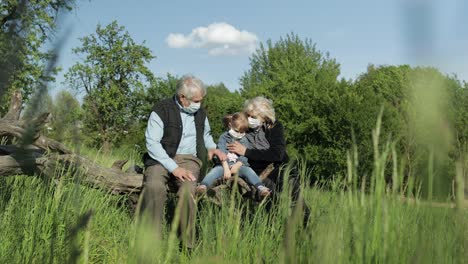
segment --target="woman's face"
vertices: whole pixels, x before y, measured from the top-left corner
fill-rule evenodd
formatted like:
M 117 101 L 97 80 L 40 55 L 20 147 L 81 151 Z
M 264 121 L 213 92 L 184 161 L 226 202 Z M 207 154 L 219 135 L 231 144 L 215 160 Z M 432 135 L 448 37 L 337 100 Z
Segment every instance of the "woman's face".
M 264 120 L 264 115 L 263 115 L 258 111 L 251 111 L 246 113 L 248 117 L 255 119 L 257 119 L 261 121 L 262 123 L 266 120 Z
M 250 128 L 255 128 L 263 124 L 265 120 L 263 115 L 262 115 L 258 112 L 251 111 L 251 112 L 246 113 L 248 117 L 249 125 Z

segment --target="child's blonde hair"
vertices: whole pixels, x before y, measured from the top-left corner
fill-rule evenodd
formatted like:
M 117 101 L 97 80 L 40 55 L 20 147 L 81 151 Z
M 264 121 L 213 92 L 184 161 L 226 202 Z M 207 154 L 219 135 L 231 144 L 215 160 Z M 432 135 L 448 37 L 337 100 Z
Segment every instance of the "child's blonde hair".
M 232 128 L 236 130 L 240 133 L 243 133 L 247 131 L 249 126 L 247 116 L 245 113 L 241 112 L 236 112 L 235 114 L 229 115 L 224 116 L 223 121 L 224 126 L 226 130 Z

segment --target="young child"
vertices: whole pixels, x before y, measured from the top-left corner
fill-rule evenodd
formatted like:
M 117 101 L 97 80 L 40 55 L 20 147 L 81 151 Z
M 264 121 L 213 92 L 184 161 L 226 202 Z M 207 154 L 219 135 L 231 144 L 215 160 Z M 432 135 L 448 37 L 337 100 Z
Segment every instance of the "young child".
M 197 188 L 197 193 L 203 193 L 218 179 L 222 177 L 226 180 L 230 178 L 232 174 L 238 174 L 249 183 L 253 185 L 258 189 L 260 196 L 264 197 L 270 194 L 270 189 L 264 186 L 256 173 L 249 166 L 247 158 L 243 156 L 237 156 L 236 154 L 228 152 L 227 145 L 235 141 L 238 141 L 242 144 L 247 147 L 249 143 L 245 137 L 245 133 L 248 129 L 249 126 L 247 116 L 243 113 L 238 112 L 238 113 L 224 117 L 224 124 L 229 130 L 223 133 L 220 137 L 218 143 L 218 149 L 227 154 L 227 160 L 222 162 L 222 165 L 218 165 L 211 169 Z

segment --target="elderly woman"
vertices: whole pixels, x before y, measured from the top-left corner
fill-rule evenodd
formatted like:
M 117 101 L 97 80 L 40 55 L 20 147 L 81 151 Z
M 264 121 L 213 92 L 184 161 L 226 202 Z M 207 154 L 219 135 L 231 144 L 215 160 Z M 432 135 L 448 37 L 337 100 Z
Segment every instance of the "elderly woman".
M 244 112 L 247 114 L 250 128 L 246 136 L 252 147 L 248 148 L 237 142 L 228 145 L 229 151 L 239 155 L 247 157 L 252 169 L 259 175 L 269 164 L 273 164 L 274 168 L 268 177 L 265 183 L 277 191 L 281 191 L 283 184 L 283 175 L 280 170 L 282 165 L 288 163 L 289 159 L 286 150 L 286 142 L 284 136 L 284 126 L 276 119 L 272 101 L 264 97 L 260 96 L 246 101 L 244 107 Z M 291 170 L 289 177 L 289 183 L 292 190 L 292 197 L 294 202 L 298 200 L 300 183 L 297 170 Z M 305 212 L 305 216 L 304 220 L 307 221 L 309 216 L 309 209 L 304 203 Z

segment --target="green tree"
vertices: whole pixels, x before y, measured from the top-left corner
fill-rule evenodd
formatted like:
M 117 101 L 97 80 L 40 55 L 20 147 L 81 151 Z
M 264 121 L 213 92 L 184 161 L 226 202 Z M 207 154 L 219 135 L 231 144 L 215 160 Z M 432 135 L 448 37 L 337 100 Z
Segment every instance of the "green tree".
M 132 104 L 132 110 L 133 115 L 131 121 L 132 123 L 123 141 L 125 145 L 135 148 L 141 152 L 146 152 L 145 141 L 145 133 L 148 119 L 155 103 L 161 100 L 175 95 L 176 88 L 179 78 L 168 73 L 165 78 L 156 78 L 152 80 L 148 89 L 136 91 L 131 98 L 134 102 Z
M 360 170 L 363 172 L 368 171 L 372 168 L 373 154 L 372 131 L 375 129 L 376 121 L 383 108 L 380 142 L 393 141 L 398 141 L 398 153 L 407 158 L 407 162 L 412 160 L 408 157 L 414 155 L 414 149 L 409 147 L 414 144 L 414 138 L 410 136 L 408 128 L 409 119 L 408 115 L 410 90 L 409 82 L 411 69 L 408 65 L 394 66 L 375 66 L 371 64 L 367 67 L 367 71 L 359 76 L 354 83 L 352 88 L 357 97 L 357 104 L 354 108 L 352 118 L 354 132 L 360 158 Z M 407 165 L 412 166 L 411 161 Z
M 224 131 L 223 123 L 222 121 L 224 116 L 228 114 L 232 114 L 242 110 L 242 106 L 243 100 L 238 91 L 232 92 L 227 89 L 223 83 L 207 86 L 207 94 L 206 98 L 203 102 L 205 108 L 209 119 L 213 137 L 216 141 L 219 137 Z
M 25 103 L 40 82 L 52 80 L 58 69 L 54 69 L 45 76 L 45 63 L 53 55 L 51 51 L 46 51 L 45 44 L 53 38 L 57 25 L 59 15 L 71 10 L 75 1 L 73 0 L 38 0 L 34 1 L 16 0 L 6 0 L 0 2 L 0 114 L 2 114 L 7 110 L 9 98 L 13 89 L 21 89 Z
M 455 138 L 457 146 L 460 151 L 464 150 L 468 156 L 468 83 L 463 83 L 463 85 L 459 81 L 454 92 L 453 100 L 453 104 L 451 104 L 454 110 L 454 122 Z
M 79 142 L 82 138 L 81 130 L 82 122 L 82 112 L 80 104 L 78 100 L 68 91 L 62 90 L 55 96 L 53 104 L 53 108 L 51 110 L 52 116 L 52 120 L 50 124 L 50 131 L 48 132 L 49 136 L 61 142 L 71 142 L 69 141 Z
M 36 98 L 37 102 L 35 103 L 38 105 L 32 106 L 30 102 L 30 101 L 25 104 L 23 117 L 28 114 L 34 114 L 34 116 L 36 116 L 45 113 L 51 113 L 53 110 L 54 105 L 53 102 L 53 98 L 49 95 L 51 94 L 45 93 L 47 94 L 42 94 Z
M 247 99 L 255 96 L 262 95 L 273 100 L 277 117 L 284 125 L 289 154 L 304 158 L 314 169 L 314 174 L 318 177 L 327 178 L 344 170 L 346 160 L 346 151 L 349 147 L 351 139 L 351 121 L 345 117 L 349 116 L 345 105 L 352 105 L 353 96 L 348 93 L 349 82 L 344 80 L 338 81 L 340 66 L 336 61 L 318 50 L 311 40 L 301 40 L 296 34 L 290 34 L 275 43 L 268 41 L 265 46 L 263 43 L 250 60 L 250 68 L 241 79 L 241 96 Z
M 65 75 L 66 79 L 72 88 L 85 93 L 83 102 L 84 126 L 84 131 L 90 138 L 95 145 L 102 146 L 105 151 L 109 150 L 112 144 L 120 141 L 128 131 L 135 117 L 133 111 L 139 102 L 134 99 L 135 94 L 141 94 L 154 78 L 146 64 L 154 58 L 150 50 L 142 44 L 136 44 L 127 31 L 115 21 L 104 27 L 97 26 L 96 33 L 85 37 L 81 38 L 81 47 L 73 49 L 73 53 L 84 59 L 71 67 Z
M 353 89 L 358 97 L 358 103 L 353 113 L 353 126 L 356 132 L 356 139 L 359 150 L 361 171 L 368 171 L 372 167 L 373 153 L 371 137 L 371 132 L 375 125 L 375 121 L 382 107 L 383 111 L 380 142 L 389 141 L 395 142 L 396 149 L 405 177 L 416 177 L 419 183 L 423 183 L 423 193 L 427 194 L 428 161 L 430 151 L 436 151 L 433 168 L 435 192 L 442 198 L 446 197 L 449 191 L 451 178 L 454 174 L 454 167 L 453 162 L 457 159 L 454 154 L 455 148 L 453 141 L 454 135 L 458 142 L 463 142 L 466 134 L 466 114 L 467 108 L 463 98 L 464 90 L 460 82 L 454 77 L 446 76 L 436 69 L 431 67 L 418 67 L 412 68 L 408 65 L 392 66 L 378 66 L 370 65 L 365 73 L 361 74 L 353 85 Z M 391 170 L 386 170 L 389 172 L 388 181 L 391 177 Z

